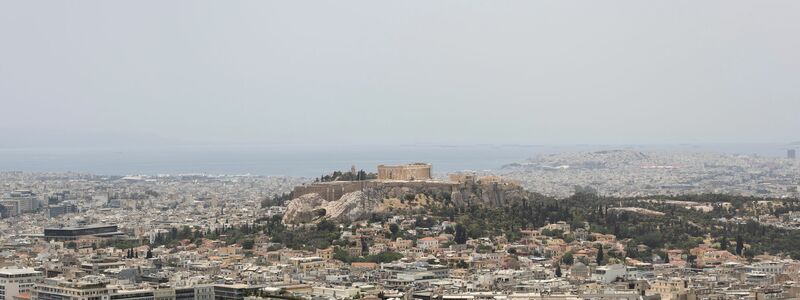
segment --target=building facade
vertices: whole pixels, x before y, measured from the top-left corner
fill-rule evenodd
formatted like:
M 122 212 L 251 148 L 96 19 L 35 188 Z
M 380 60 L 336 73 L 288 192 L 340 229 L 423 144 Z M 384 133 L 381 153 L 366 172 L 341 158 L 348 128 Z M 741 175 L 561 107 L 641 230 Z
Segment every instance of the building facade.
M 399 165 L 380 165 L 377 167 L 378 171 L 378 180 L 399 180 L 403 181 L 422 180 L 432 180 L 431 164 L 425 163 L 411 163 L 413 164 Z
M 13 300 L 14 297 L 21 294 L 30 293 L 34 286 L 36 280 L 43 277 L 42 273 L 34 270 L 35 269 L 0 269 L 0 300 Z
M 99 277 L 87 277 L 80 280 L 50 279 L 46 279 L 36 284 L 32 294 L 32 300 L 110 300 L 111 293 L 111 289 L 107 287 L 109 282 L 103 278 Z

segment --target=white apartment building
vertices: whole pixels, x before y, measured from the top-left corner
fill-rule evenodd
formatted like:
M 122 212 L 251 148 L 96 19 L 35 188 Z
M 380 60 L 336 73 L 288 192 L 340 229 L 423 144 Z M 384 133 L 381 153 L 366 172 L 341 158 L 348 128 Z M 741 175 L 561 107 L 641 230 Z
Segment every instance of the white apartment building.
M 603 266 L 597 267 L 593 273 L 591 278 L 599 283 L 607 284 L 612 282 L 619 278 L 625 278 L 627 271 L 625 266 L 617 264 L 615 265 Z
M 14 297 L 25 293 L 30 293 L 34 286 L 35 281 L 43 277 L 42 273 L 33 269 L 5 268 L 0 270 L 0 300 L 13 300 Z
M 31 300 L 110 300 L 112 290 L 106 286 L 110 283 L 107 279 L 97 276 L 88 276 L 77 280 L 71 280 L 52 278 L 54 279 L 45 279 L 36 284 L 33 290 Z

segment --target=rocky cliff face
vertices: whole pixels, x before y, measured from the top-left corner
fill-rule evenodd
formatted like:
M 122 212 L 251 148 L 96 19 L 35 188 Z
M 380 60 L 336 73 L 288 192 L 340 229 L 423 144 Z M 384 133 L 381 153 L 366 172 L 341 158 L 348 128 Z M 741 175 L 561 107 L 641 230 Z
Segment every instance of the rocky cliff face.
M 348 222 L 367 218 L 373 211 L 377 210 L 380 205 L 380 201 L 373 198 L 371 200 L 364 192 L 358 191 L 350 193 L 348 193 L 342 196 L 338 201 L 328 202 L 324 207 L 326 211 L 326 217 L 327 217 L 335 221 Z
M 366 218 L 380 206 L 381 201 L 373 197 L 368 197 L 364 192 L 356 191 L 344 195 L 336 201 L 326 201 L 316 193 L 308 194 L 301 196 L 290 201 L 283 218 L 284 224 L 293 224 L 308 223 L 319 217 L 325 217 L 331 220 L 341 222 L 349 222 Z
M 308 193 L 292 200 L 288 204 L 283 220 L 284 224 L 295 224 L 308 223 L 324 217 L 330 220 L 343 223 L 366 219 L 373 213 L 379 212 L 390 213 L 397 210 L 420 209 L 426 209 L 433 205 L 469 205 L 473 204 L 496 205 L 504 205 L 525 199 L 528 194 L 517 185 L 491 182 L 487 183 L 472 182 L 468 183 L 440 182 L 368 182 L 360 186 L 359 190 L 346 193 L 334 201 L 328 201 L 317 193 Z M 325 192 L 338 186 L 334 184 L 326 184 L 318 190 Z M 344 185 L 351 184 L 347 181 Z M 331 196 L 330 192 L 327 197 Z
M 309 222 L 320 215 L 319 209 L 324 207 L 328 202 L 326 201 L 316 193 L 312 193 L 301 196 L 290 201 L 287 206 L 287 209 L 283 216 L 283 224 L 296 224 Z

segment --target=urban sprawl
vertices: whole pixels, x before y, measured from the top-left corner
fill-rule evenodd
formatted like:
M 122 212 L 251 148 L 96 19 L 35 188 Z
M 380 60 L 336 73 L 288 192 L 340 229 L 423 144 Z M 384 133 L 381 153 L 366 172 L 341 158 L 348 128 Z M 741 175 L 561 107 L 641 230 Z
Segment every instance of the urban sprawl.
M 621 150 L 547 155 L 508 165 L 495 171 L 437 174 L 431 164 L 380 165 L 366 171 L 355 167 L 314 178 L 192 174 L 106 176 L 76 173 L 0 172 L 0 300 L 130 300 L 337 299 L 446 299 L 450 300 L 535 299 L 800 299 L 800 165 L 791 150 L 785 158 L 699 153 L 642 152 Z

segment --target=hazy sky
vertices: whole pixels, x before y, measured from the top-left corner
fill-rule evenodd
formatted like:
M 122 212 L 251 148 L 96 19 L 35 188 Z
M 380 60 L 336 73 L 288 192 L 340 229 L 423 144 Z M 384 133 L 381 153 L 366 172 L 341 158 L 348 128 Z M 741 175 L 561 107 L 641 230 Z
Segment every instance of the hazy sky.
M 19 145 L 70 145 L 82 143 L 320 144 L 333 143 L 667 143 L 788 142 L 800 140 L 800 1 L 249 1 L 18 1 L 0 1 L 0 147 Z

